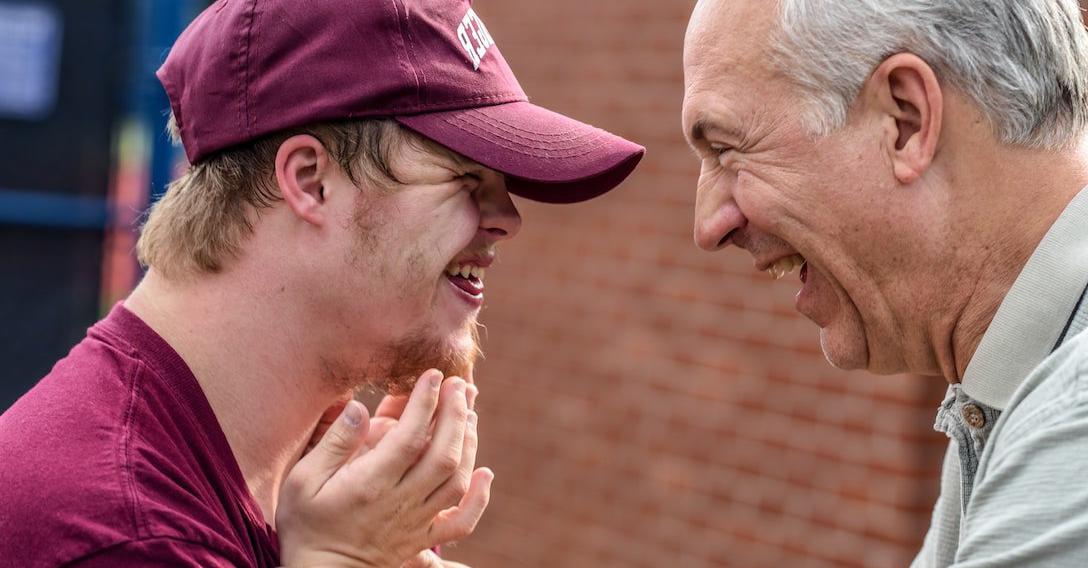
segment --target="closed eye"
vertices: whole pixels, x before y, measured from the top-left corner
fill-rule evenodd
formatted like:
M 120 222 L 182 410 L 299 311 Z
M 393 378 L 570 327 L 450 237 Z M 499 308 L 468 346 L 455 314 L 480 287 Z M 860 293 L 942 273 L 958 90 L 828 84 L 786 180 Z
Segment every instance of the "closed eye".
M 467 172 L 457 177 L 462 189 L 466 190 L 471 194 L 473 194 L 484 185 L 484 179 L 481 174 L 473 172 Z
M 721 144 L 713 144 L 709 146 L 710 151 L 716 156 L 722 156 L 732 151 L 734 148 L 730 146 Z

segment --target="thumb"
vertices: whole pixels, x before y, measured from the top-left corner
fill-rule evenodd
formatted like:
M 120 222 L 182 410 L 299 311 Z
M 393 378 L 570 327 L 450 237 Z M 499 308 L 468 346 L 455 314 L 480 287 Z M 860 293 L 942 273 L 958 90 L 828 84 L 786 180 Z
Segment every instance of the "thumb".
M 365 406 L 354 400 L 349 400 L 337 419 L 332 423 L 313 449 L 300 460 L 298 465 L 305 469 L 308 477 L 317 478 L 312 480 L 322 485 L 338 471 L 340 467 L 349 460 L 364 443 L 370 424 L 369 414 Z

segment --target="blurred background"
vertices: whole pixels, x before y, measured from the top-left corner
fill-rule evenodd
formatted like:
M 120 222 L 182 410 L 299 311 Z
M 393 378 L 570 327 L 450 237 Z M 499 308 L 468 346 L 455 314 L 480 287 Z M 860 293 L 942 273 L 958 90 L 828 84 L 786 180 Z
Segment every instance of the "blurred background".
M 824 363 L 814 327 L 793 312 L 796 276 L 775 283 L 740 252 L 701 253 L 693 246 L 691 224 L 698 164 L 683 141 L 679 123 L 682 96 L 681 41 L 694 0 L 477 0 L 476 9 L 534 101 L 646 144 L 644 164 L 622 188 L 582 206 L 566 208 L 519 201 L 526 225 L 488 275 L 489 304 L 483 313 L 487 357 L 480 370 L 481 462 L 498 473 L 491 507 L 473 538 L 447 550 L 447 557 L 479 567 L 906 566 L 921 543 L 937 489 L 944 437 L 932 431 L 933 416 L 946 388 L 939 379 L 838 372 Z M 0 330 L 0 411 L 31 387 L 141 276 L 132 254 L 139 217 L 183 162 L 162 133 L 168 104 L 153 74 L 181 29 L 207 3 L 201 0 L 0 0 L 0 315 L 8 324 Z
M 140 274 L 132 252 L 139 216 L 166 185 L 182 158 L 163 134 L 169 103 L 153 74 L 182 28 L 208 3 L 197 0 L 0 0 L 0 317 L 9 324 L 0 328 L 0 409 L 6 408 L 51 368 L 52 364 L 82 338 L 86 329 L 132 288 Z

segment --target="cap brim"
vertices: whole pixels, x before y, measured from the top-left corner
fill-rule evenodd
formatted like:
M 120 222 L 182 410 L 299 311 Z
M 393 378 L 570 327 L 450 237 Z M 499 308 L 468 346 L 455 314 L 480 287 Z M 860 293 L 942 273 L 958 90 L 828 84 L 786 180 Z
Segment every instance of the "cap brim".
M 632 173 L 646 151 L 643 147 L 618 136 L 527 102 L 514 102 L 497 105 L 398 117 L 397 121 L 412 130 L 483 165 L 507 175 L 507 185 L 510 192 L 533 200 L 550 203 L 575 203 L 602 195 L 617 186 Z

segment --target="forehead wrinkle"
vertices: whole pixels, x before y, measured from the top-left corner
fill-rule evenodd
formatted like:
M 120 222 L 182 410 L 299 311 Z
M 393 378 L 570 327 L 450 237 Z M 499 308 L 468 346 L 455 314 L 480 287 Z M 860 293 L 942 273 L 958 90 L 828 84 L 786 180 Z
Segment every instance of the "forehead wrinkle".
M 769 31 L 775 19 L 773 14 L 752 14 L 750 26 L 745 26 L 745 36 L 729 35 L 738 26 L 728 23 L 740 14 L 725 14 L 734 18 L 723 18 L 723 13 L 749 11 L 750 7 L 743 6 L 745 0 L 703 0 L 715 6 L 718 13 L 706 14 L 701 24 L 689 31 L 687 48 L 697 53 L 686 53 L 684 114 L 691 122 L 685 122 L 684 133 L 689 145 L 698 152 L 697 142 L 704 142 L 708 136 L 716 133 L 743 146 L 759 143 L 770 131 L 777 130 L 787 122 L 795 105 L 792 84 L 770 60 Z M 722 9 L 721 3 L 734 5 Z
M 685 35 L 684 54 L 685 77 L 689 86 L 694 83 L 714 83 L 718 77 L 734 72 L 740 76 L 759 77 L 767 73 L 772 52 L 771 45 L 772 30 L 776 29 L 780 7 L 779 0 L 700 0 L 694 11 Z

